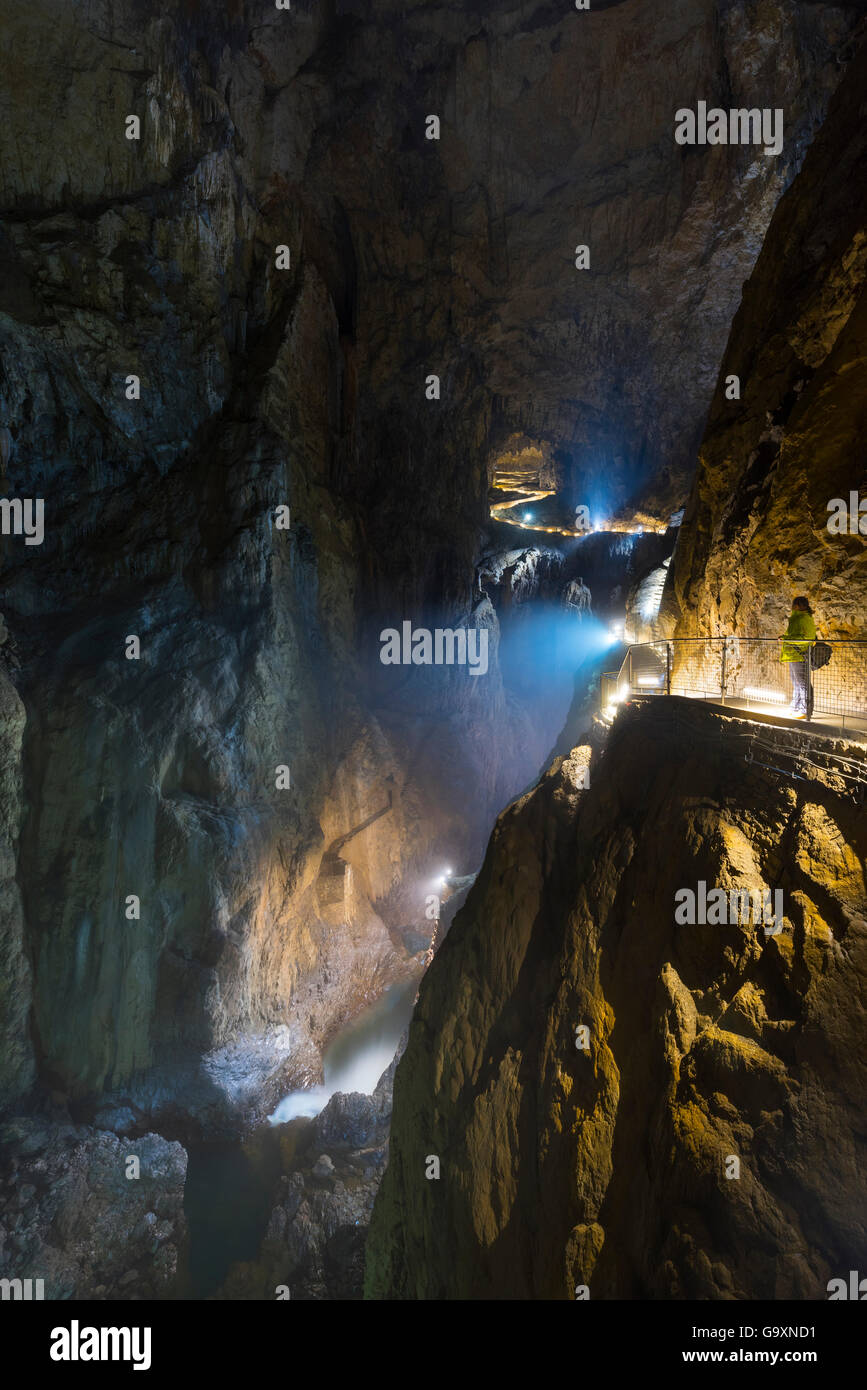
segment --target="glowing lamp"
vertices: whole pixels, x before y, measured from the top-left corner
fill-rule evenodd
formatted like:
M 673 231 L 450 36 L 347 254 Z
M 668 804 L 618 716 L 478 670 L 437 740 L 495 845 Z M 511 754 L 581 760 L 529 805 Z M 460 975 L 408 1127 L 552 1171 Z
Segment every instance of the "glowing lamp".
M 788 699 L 787 695 L 775 690 L 761 687 L 755 687 L 749 686 L 744 688 L 744 695 L 751 699 L 759 701 L 764 701 L 772 703 L 786 703 Z

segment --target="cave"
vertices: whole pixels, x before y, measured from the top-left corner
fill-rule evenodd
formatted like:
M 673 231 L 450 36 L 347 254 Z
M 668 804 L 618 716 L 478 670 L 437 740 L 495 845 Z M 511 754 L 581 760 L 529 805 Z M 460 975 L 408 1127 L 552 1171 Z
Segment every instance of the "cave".
M 118 0 L 109 7 L 35 2 L 0 19 L 7 70 L 0 129 L 0 1263 L 2 1298 L 82 1308 L 145 1302 L 170 1309 L 262 1302 L 574 1301 L 679 1308 L 762 1301 L 789 1306 L 867 1298 L 864 1039 L 867 974 L 867 479 L 863 442 L 867 425 L 867 19 L 848 0 L 612 0 L 572 6 L 245 0 Z

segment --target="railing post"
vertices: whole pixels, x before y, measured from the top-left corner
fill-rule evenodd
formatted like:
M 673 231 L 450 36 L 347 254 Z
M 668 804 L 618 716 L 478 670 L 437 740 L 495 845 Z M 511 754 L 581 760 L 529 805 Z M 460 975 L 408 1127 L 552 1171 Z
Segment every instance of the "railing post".
M 806 653 L 805 664 L 806 689 L 805 693 L 806 699 L 806 722 L 811 722 L 812 718 L 813 708 L 812 667 L 812 647 L 808 644 Z
M 669 639 L 666 644 L 666 695 L 671 696 L 672 659 L 672 643 Z
M 723 642 L 721 666 L 721 702 L 724 706 L 726 698 L 726 669 L 727 647 L 728 638 L 724 638 Z

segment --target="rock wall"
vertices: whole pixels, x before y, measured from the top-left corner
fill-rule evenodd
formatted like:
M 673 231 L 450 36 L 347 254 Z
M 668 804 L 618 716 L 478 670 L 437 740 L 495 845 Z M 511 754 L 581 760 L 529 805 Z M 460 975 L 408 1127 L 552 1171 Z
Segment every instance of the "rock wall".
M 32 1034 L 43 1078 L 85 1111 L 106 1091 L 133 1105 L 140 1123 L 164 1113 L 179 1088 L 198 1123 L 315 1076 L 322 1043 L 385 984 L 413 970 L 401 929 L 418 921 L 431 864 L 462 855 L 455 870 L 475 868 L 492 814 L 536 770 L 500 760 L 514 732 L 496 665 L 496 615 L 473 599 L 473 564 L 486 507 L 487 459 L 502 438 L 523 430 L 575 454 L 565 473 L 577 488 L 604 452 L 614 492 L 652 481 L 664 491 L 685 463 L 739 284 L 838 78 L 854 23 L 850 8 L 777 2 L 659 6 L 639 0 L 591 12 L 298 5 L 285 13 L 260 0 L 221 11 L 173 0 L 154 14 L 137 0 L 65 8 L 38 0 L 3 18 L 9 80 L 0 99 L 0 422 L 6 494 L 46 499 L 45 542 L 3 538 L 4 611 L 22 656 L 15 684 L 25 709 L 17 865 L 33 980 Z M 673 145 L 673 109 L 699 96 L 754 97 L 787 109 L 786 152 L 776 163 L 735 147 L 700 158 Z M 378 632 L 404 618 L 484 626 L 491 638 L 491 678 L 476 682 L 455 671 L 397 681 L 378 661 Z M 318 890 L 323 856 L 392 794 L 391 811 L 346 845 L 354 905 L 335 923 Z M 23 1008 L 13 1022 L 18 1091 L 30 1080 Z M 593 273 L 577 282 L 572 247 L 583 238 L 593 246 Z M 613 96 L 639 79 L 646 99 L 627 108 Z M 423 138 L 429 111 L 442 114 L 440 143 Z M 425 402 L 425 376 L 440 375 L 442 400 Z M 291 791 L 276 790 L 275 769 L 291 767 Z M 276 528 L 278 506 L 291 506 L 291 531 Z M 126 660 L 128 636 L 141 639 L 141 660 Z M 125 139 L 130 114 L 141 119 L 140 139 Z
M 473 522 L 430 540 L 431 488 L 419 507 L 370 508 L 352 479 L 396 456 L 386 411 L 370 433 L 357 396 L 355 250 L 326 153 L 336 91 L 324 71 L 293 81 L 310 57 L 347 30 L 316 9 L 293 12 L 291 35 L 263 3 L 267 26 L 224 20 L 224 32 L 184 3 L 167 7 L 157 20 L 130 3 L 106 19 L 99 7 L 59 16 L 50 4 L 8 21 L 8 52 L 16 74 L 3 119 L 4 270 L 2 411 L 12 445 L 3 480 L 10 496 L 46 495 L 46 539 L 38 549 L 13 536 L 3 545 L 8 614 L 23 660 L 16 682 L 27 713 L 22 778 L 15 791 L 26 809 L 17 867 L 35 976 L 33 1023 L 44 1079 L 80 1101 L 154 1071 L 130 1096 L 141 1110 L 166 1108 L 175 1079 L 198 1116 L 228 1088 L 238 1094 L 315 1078 L 321 1044 L 388 983 L 416 970 L 394 931 L 424 909 L 418 881 L 451 848 L 479 857 L 483 817 L 503 795 L 488 727 L 502 706 L 492 614 L 471 615 Z M 445 616 L 490 627 L 492 673 L 479 689 L 454 672 L 423 690 L 427 710 L 451 719 L 436 750 L 418 752 L 410 718 L 417 692 L 387 685 L 377 662 L 383 605 L 391 622 L 436 601 Z M 323 852 L 392 799 L 392 810 L 346 849 L 353 880 L 351 903 L 336 916 L 322 904 L 318 878 Z M 448 416 L 428 437 L 417 467 L 466 451 L 466 425 L 457 448 Z M 383 571 L 381 537 L 367 534 L 372 516 L 394 534 L 401 589 Z M 484 466 L 480 457 L 451 500 L 480 512 Z M 261 1054 L 273 1027 L 290 1028 L 267 1073 Z M 322 142 L 317 175 L 299 186 L 315 138 Z M 71 50 L 79 54 L 82 82 L 60 81 Z M 141 114 L 141 142 L 124 139 L 126 113 Z M 237 1047 L 201 1076 L 197 1056 Z M 292 270 L 275 270 L 275 246 L 291 245 Z M 26 990 L 12 1022 L 25 1048 Z M 292 531 L 275 529 L 278 505 L 291 505 Z M 128 635 L 140 637 L 141 662 L 125 660 Z M 126 400 L 127 374 L 140 377 L 141 401 Z M 274 787 L 279 765 L 291 768 L 291 792 Z M 56 104 L 33 110 L 34 93 L 56 91 Z M 128 894 L 140 898 L 140 920 L 125 917 Z M 477 807 L 459 788 L 473 783 Z
M 365 1240 L 376 1194 L 387 1159 L 395 1061 L 391 1063 L 371 1095 L 337 1093 L 315 1120 L 299 1120 L 278 1129 L 279 1168 L 274 1201 L 266 1230 L 255 1259 L 235 1263 L 213 1297 L 220 1299 L 273 1301 L 277 1287 L 289 1288 L 291 1299 L 305 1301 L 361 1299 L 363 1289 Z M 261 1134 L 249 1142 L 263 1142 Z
M 867 1205 L 860 1170 L 866 1073 L 860 1042 L 867 949 L 866 830 L 858 786 L 844 776 L 858 747 L 827 743 L 811 751 L 804 779 L 795 781 L 787 732 L 726 717 L 690 701 L 670 699 L 623 711 L 604 754 L 591 757 L 589 790 L 580 790 L 578 775 L 592 749 L 577 749 L 499 819 L 482 872 L 425 979 L 396 1078 L 390 1160 L 377 1198 L 367 1250 L 367 1295 L 387 1299 L 572 1298 L 583 1284 L 592 1298 L 825 1298 L 827 1280 L 855 1267 L 867 1233 Z M 784 919 L 778 935 L 754 925 L 677 925 L 675 892 L 700 881 L 730 889 L 782 890 Z M 741 1163 L 737 1180 L 726 1174 L 731 1155 Z M 439 1179 L 429 1177 L 431 1157 L 440 1159 Z
M 860 173 L 867 150 L 865 131 L 867 48 L 862 47 L 793 186 L 780 202 L 731 331 L 699 458 L 698 472 L 680 534 L 663 603 L 670 630 L 679 636 L 722 634 L 775 635 L 784 631 L 793 595 L 805 592 L 829 638 L 864 637 L 864 601 L 867 590 L 867 544 L 863 533 L 829 533 L 829 502 L 865 491 L 864 441 L 867 424 L 867 191 Z M 725 380 L 733 374 L 740 378 L 741 400 L 726 400 Z
M 670 698 L 622 710 L 603 754 L 591 734 L 499 819 L 481 874 L 424 982 L 395 1088 L 391 1157 L 375 1206 L 367 1252 L 367 1294 L 374 1298 L 633 1298 L 826 1298 L 828 1281 L 857 1266 L 867 1229 L 861 1162 L 866 1074 L 860 1049 L 867 942 L 862 745 L 792 739 L 789 731 Z M 863 161 L 866 50 L 862 49 L 831 106 L 828 120 L 776 214 L 734 324 L 664 598 L 666 624 L 678 635 L 779 632 L 794 589 L 809 592 L 833 636 L 864 636 L 864 537 L 828 533 L 827 501 L 859 487 L 864 418 Z M 783 892 L 783 930 L 675 922 L 675 892 L 699 884 Z M 741 375 L 742 400 L 725 400 L 725 376 Z M 594 743 L 589 790 L 580 790 L 580 769 Z M 427 1177 L 432 1156 L 442 1165 L 439 1179 Z
M 20 888 L 16 878 L 18 842 L 22 819 L 21 789 L 22 781 L 21 762 L 25 714 L 24 707 L 4 667 L 0 664 L 0 1019 L 0 1110 L 5 1109 L 30 1088 L 35 1076 L 35 1064 L 29 1029 L 32 988 L 31 971 L 25 948 L 25 931 Z M 0 643 L 7 637 L 0 618 Z M 4 647 L 0 644 L 0 663 L 4 655 Z

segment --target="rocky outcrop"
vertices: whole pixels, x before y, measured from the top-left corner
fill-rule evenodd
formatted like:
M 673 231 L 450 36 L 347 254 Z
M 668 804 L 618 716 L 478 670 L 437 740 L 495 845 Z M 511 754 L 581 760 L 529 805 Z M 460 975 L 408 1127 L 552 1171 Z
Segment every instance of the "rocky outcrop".
M 691 701 L 672 699 L 624 709 L 603 754 L 594 753 L 587 791 L 577 775 L 590 749 L 556 762 L 538 787 L 500 816 L 481 874 L 425 979 L 396 1082 L 390 1160 L 375 1206 L 367 1250 L 367 1295 L 387 1299 L 520 1298 L 592 1298 L 825 1298 L 827 1281 L 856 1266 L 867 1235 L 867 1210 L 860 1161 L 867 1076 L 860 1044 L 867 951 L 866 831 L 852 745 L 815 740 L 798 765 L 788 731 L 715 712 Z M 703 881 L 727 890 L 782 891 L 780 930 L 737 919 L 730 925 L 680 924 L 674 895 Z
M 30 1118 L 13 1120 L 0 1128 L 0 1254 L 4 1278 L 42 1280 L 44 1299 L 157 1299 L 175 1296 L 179 1252 L 186 1230 L 183 1208 L 186 1156 L 182 1147 L 150 1133 L 126 1142 L 115 1135 L 55 1119 Z
M 406 945 L 443 858 L 460 874 L 477 866 L 493 813 L 538 771 L 498 671 L 498 615 L 473 589 L 490 467 L 504 439 L 527 436 L 576 496 L 603 467 L 612 505 L 645 484 L 676 501 L 739 286 L 846 61 L 855 18 L 848 8 L 777 0 L 738 4 L 618 4 L 592 11 L 297 4 L 285 12 L 262 0 L 223 12 L 170 0 L 154 16 L 134 0 L 64 8 L 38 0 L 3 17 L 8 72 L 0 123 L 0 459 L 6 495 L 46 500 L 44 542 L 3 537 L 4 613 L 21 658 L 2 710 L 9 728 L 3 945 L 17 1002 L 6 1018 L 5 1096 L 24 1093 L 34 1071 L 88 1121 L 102 1103 L 174 1134 L 229 1133 L 250 1125 L 279 1092 L 317 1079 L 323 1045 L 368 1002 L 418 967 Z M 685 152 L 672 141 L 675 106 L 714 98 L 756 102 L 786 109 L 786 148 L 776 161 L 743 147 Z M 380 631 L 404 620 L 476 627 L 490 639 L 489 673 L 383 667 Z M 574 270 L 574 245 L 591 245 L 591 272 Z M 440 113 L 441 140 L 424 138 L 429 113 Z M 625 107 L 613 93 L 641 88 L 643 100 Z M 442 393 L 428 401 L 424 380 L 436 373 Z
M 860 173 L 867 151 L 865 88 L 867 84 L 867 48 L 862 48 L 830 108 L 828 119 L 806 157 L 801 173 L 779 204 L 731 331 L 699 459 L 698 473 L 680 533 L 664 603 L 669 629 L 679 636 L 728 634 L 775 635 L 784 631 L 793 595 L 806 592 L 827 637 L 863 639 L 867 568 L 867 542 L 858 529 L 857 502 L 854 530 L 829 531 L 831 501 L 865 493 L 864 443 L 867 390 L 867 191 Z M 741 399 L 726 399 L 726 382 L 733 374 L 739 378 Z
M 273 1300 L 281 1288 L 297 1301 L 361 1299 L 363 1284 L 365 1243 L 374 1200 L 387 1159 L 395 1066 L 404 1042 L 371 1095 L 337 1093 L 314 1121 L 297 1120 L 280 1129 L 281 1171 L 267 1229 L 255 1260 L 236 1263 L 216 1294 L 216 1298 Z
M 832 85 L 851 23 L 839 9 L 771 5 L 759 40 L 738 11 L 675 5 L 663 36 L 629 5 L 585 16 L 464 15 L 456 11 L 332 13 L 315 5 L 278 13 L 261 0 L 245 15 L 213 20 L 178 1 L 148 20 L 131 1 L 104 14 L 38 4 L 3 21 L 15 84 L 0 124 L 4 262 L 2 418 L 9 493 L 47 496 L 46 542 L 27 552 L 17 540 L 5 557 L 10 619 L 22 644 L 27 816 L 18 863 L 34 972 L 34 1030 L 47 1079 L 74 1098 L 94 1096 L 154 1071 L 139 1096 L 164 1093 L 164 1068 L 259 1045 L 271 1027 L 299 1027 L 296 1082 L 335 1029 L 409 966 L 395 930 L 420 917 L 428 860 L 456 848 L 477 863 L 488 817 L 533 769 L 500 771 L 492 731 L 509 725 L 499 680 L 388 683 L 376 660 L 381 626 L 436 607 L 454 621 L 497 626 L 471 599 L 475 526 L 484 509 L 486 432 L 494 417 L 597 451 L 614 384 L 604 363 L 620 358 L 631 404 L 619 406 L 624 441 L 647 437 L 647 399 L 681 374 L 681 358 L 654 341 L 625 373 L 633 320 L 610 326 L 617 267 L 635 241 L 657 266 L 631 304 L 643 322 L 676 284 L 683 304 L 685 266 L 704 262 L 699 395 L 738 281 Z M 723 79 L 787 107 L 790 135 L 781 161 L 758 160 L 740 194 L 735 246 L 729 193 L 752 157 L 736 149 L 682 164 L 671 135 L 670 58 L 682 49 L 708 98 Z M 384 804 L 389 781 L 398 792 L 391 815 L 353 842 L 354 904 L 334 927 L 316 892 L 323 851 Z M 632 70 L 653 77 L 646 106 L 625 124 L 595 117 L 596 96 Z M 581 421 L 562 403 L 563 355 L 584 363 Z M 595 248 L 578 318 L 570 247 L 582 236 Z M 440 373 L 446 396 L 418 432 L 425 373 Z M 533 382 L 515 370 L 533 297 Z M 675 199 L 660 202 L 656 148 L 662 136 Z M 437 721 L 442 737 L 420 751 L 414 729 L 420 715 Z M 675 434 L 658 413 L 647 470 Z M 424 140 L 426 111 L 441 112 L 442 142 Z M 540 121 L 554 175 L 536 173 Z M 72 47 L 79 56 L 74 85 L 60 76 Z M 291 768 L 292 792 L 275 790 L 275 769 Z M 291 532 L 275 529 L 279 505 L 291 507 Z M 565 273 L 550 275 L 551 248 L 560 245 Z M 575 219 L 574 186 L 595 211 Z M 141 660 L 126 660 L 129 635 L 141 639 Z M 140 139 L 126 139 L 130 114 L 141 120 Z M 126 918 L 128 896 L 140 899 L 141 918 Z
M 626 601 L 624 631 L 630 642 L 641 643 L 650 642 L 657 637 L 660 624 L 659 616 L 671 559 L 670 555 L 642 576 L 631 588 Z
M 377 1199 L 368 1242 L 366 1288 L 372 1298 L 488 1298 L 824 1299 L 829 1281 L 857 1267 L 867 1233 L 867 1204 L 861 1179 L 866 1072 L 860 1050 L 867 957 L 863 745 L 823 739 L 674 698 L 634 703 L 620 711 L 604 752 L 594 734 L 589 789 L 581 790 L 582 749 L 561 760 L 499 819 L 481 874 L 425 980 L 396 1083 L 390 1162 Z M 865 50 L 861 51 L 837 95 L 824 128 L 776 214 L 731 334 L 692 492 L 666 582 L 661 623 L 677 635 L 779 633 L 794 590 L 808 591 L 833 636 L 863 636 L 864 537 L 829 534 L 827 502 L 858 487 L 863 408 L 863 242 L 867 220 L 863 193 Z M 700 886 L 782 895 L 781 918 L 771 930 L 751 919 L 677 918 L 677 895 Z M 741 400 L 725 399 L 728 375 L 740 375 Z M 640 609 L 640 587 L 630 595 L 630 613 Z

